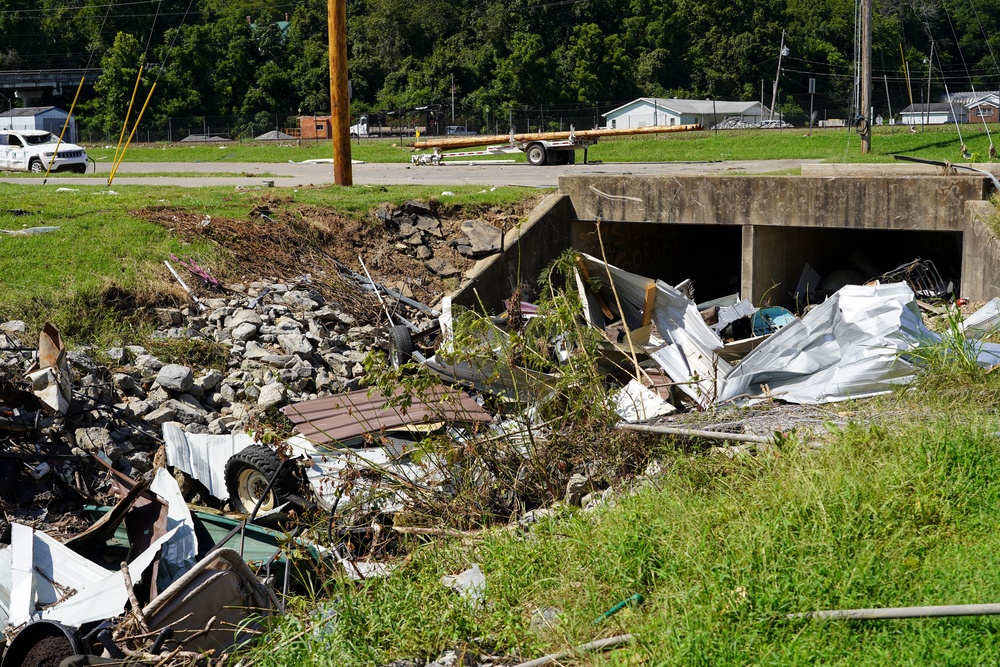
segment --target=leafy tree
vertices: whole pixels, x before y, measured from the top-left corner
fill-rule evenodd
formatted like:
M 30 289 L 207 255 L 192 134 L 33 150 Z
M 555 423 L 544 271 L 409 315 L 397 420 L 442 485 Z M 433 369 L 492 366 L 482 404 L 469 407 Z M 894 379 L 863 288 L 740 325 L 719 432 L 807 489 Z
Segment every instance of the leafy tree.
M 132 118 L 128 120 L 131 127 L 147 96 L 150 86 L 148 81 L 140 82 L 140 87 L 136 89 L 136 81 L 140 68 L 144 66 L 144 59 L 139 41 L 132 34 L 118 32 L 111 47 L 101 60 L 102 73 L 94 87 L 96 95 L 88 109 L 93 125 L 106 132 L 118 131 L 126 121 L 129 105 L 135 91 Z

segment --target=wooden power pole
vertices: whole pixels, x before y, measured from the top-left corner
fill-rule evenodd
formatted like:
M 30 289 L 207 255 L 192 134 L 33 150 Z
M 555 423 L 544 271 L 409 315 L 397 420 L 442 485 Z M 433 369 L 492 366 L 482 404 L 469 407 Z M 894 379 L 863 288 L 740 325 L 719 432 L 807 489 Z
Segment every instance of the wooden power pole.
M 353 184 L 350 137 L 350 121 L 347 64 L 346 0 L 328 0 L 328 20 L 331 106 L 331 125 L 335 184 L 349 186 Z
M 858 127 L 862 154 L 868 154 L 871 149 L 871 130 L 872 86 L 871 68 L 872 46 L 872 0 L 861 0 L 861 30 L 862 42 L 860 67 L 861 67 L 860 116 L 862 120 Z

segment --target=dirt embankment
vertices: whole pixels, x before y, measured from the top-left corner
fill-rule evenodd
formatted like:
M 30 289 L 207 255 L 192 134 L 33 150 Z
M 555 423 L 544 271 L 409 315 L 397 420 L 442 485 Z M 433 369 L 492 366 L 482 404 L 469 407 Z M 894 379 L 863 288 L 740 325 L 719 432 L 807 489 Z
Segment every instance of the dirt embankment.
M 345 280 L 337 264 L 363 274 L 360 257 L 375 281 L 410 294 L 418 300 L 431 304 L 459 283 L 460 277 L 443 277 L 428 267 L 428 256 L 445 260 L 463 274 L 476 261 L 460 254 L 455 245 L 463 239 L 462 221 L 477 218 L 507 233 L 538 203 L 534 198 L 515 205 L 471 208 L 432 201 L 425 205 L 440 224 L 440 229 L 424 237 L 423 250 L 399 237 L 398 229 L 384 219 L 399 208 L 389 203 L 365 215 L 348 215 L 331 208 L 295 203 L 291 197 L 271 196 L 260 199 L 243 218 L 210 217 L 195 211 L 169 206 L 142 208 L 132 213 L 166 227 L 185 240 L 205 239 L 219 246 L 225 265 L 206 267 L 223 283 L 245 282 L 265 278 L 289 280 L 309 273 L 327 297 L 344 309 L 362 317 L 375 306 L 369 296 Z

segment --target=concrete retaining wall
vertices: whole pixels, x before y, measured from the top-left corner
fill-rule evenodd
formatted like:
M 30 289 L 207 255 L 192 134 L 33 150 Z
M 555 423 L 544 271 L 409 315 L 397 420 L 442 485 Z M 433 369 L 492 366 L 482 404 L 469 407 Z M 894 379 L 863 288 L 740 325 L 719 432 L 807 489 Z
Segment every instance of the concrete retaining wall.
M 469 279 L 453 294 L 453 303 L 479 311 L 481 303 L 486 313 L 495 314 L 503 311 L 503 300 L 509 298 L 519 284 L 523 287 L 522 298 L 531 301 L 537 296 L 537 278 L 543 269 L 569 247 L 570 233 L 570 222 L 574 216 L 571 210 L 570 198 L 561 194 L 553 194 L 546 197 L 528 216 L 527 220 L 505 235 L 503 253 L 480 261 L 471 271 Z
M 979 201 L 966 203 L 967 223 L 963 239 L 962 272 L 960 295 L 971 300 L 984 301 L 1000 295 L 1000 242 L 988 221 L 997 214 L 996 208 L 989 201 Z

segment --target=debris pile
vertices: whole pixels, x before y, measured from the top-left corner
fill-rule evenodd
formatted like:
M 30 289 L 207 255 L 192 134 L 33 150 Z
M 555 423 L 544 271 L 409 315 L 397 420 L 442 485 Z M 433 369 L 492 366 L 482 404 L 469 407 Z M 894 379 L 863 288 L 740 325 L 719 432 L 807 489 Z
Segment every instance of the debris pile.
M 915 378 L 922 351 L 942 340 L 923 323 L 917 299 L 936 299 L 951 291 L 931 264 L 917 260 L 883 275 L 893 283 L 825 288 L 806 270 L 800 295 L 811 304 L 800 317 L 783 308 L 759 308 L 735 295 L 696 305 L 691 282 L 676 286 L 626 271 L 583 253 L 569 263 L 570 313 L 555 317 L 513 296 L 504 314 L 478 317 L 451 307 L 451 298 L 418 300 L 408 284 L 382 285 L 359 257 L 360 272 L 323 250 L 331 239 L 285 221 L 265 205 L 254 210 L 261 229 L 247 232 L 225 221 L 157 212 L 158 218 L 183 233 L 233 241 L 235 255 L 249 257 L 270 243 L 279 249 L 257 259 L 274 277 L 225 285 L 191 260 L 171 257 L 197 281 L 194 290 L 166 263 L 192 299 L 186 306 L 158 309 L 162 341 L 210 348 L 211 364 L 180 363 L 141 345 L 68 351 L 54 327 L 46 326 L 35 341 L 22 321 L 0 323 L 0 508 L 0 622 L 8 648 L 3 664 L 48 665 L 44 653 L 57 644 L 60 658 L 83 654 L 164 666 L 216 661 L 252 639 L 282 606 L 274 588 L 289 589 L 284 538 L 260 526 L 319 510 L 328 529 L 323 548 L 303 539 L 298 546 L 356 579 L 384 574 L 391 535 L 463 534 L 447 521 L 461 519 L 460 502 L 483 517 L 515 519 L 525 528 L 549 512 L 555 502 L 587 510 L 615 501 L 613 464 L 569 449 L 571 421 L 593 419 L 607 438 L 607 426 L 743 443 L 744 451 L 766 449 L 787 425 L 770 415 L 751 432 L 748 419 L 721 418 L 711 427 L 682 421 L 682 414 L 774 402 L 812 405 L 884 393 Z M 430 289 L 475 259 L 503 250 L 504 229 L 477 219 L 443 222 L 430 207 L 412 202 L 378 210 L 378 231 L 386 241 L 372 262 L 419 261 Z M 960 326 L 979 365 L 1000 363 L 1000 346 L 981 340 L 1000 325 L 1000 298 L 968 317 Z M 486 595 L 482 572 L 475 568 L 445 582 L 474 604 Z M 235 520 L 189 507 L 188 503 L 228 509 L 246 518 Z M 386 349 L 391 367 L 372 370 L 372 348 Z M 290 275 L 305 255 L 316 273 Z M 395 385 L 363 386 L 379 375 Z M 288 434 L 267 430 L 286 419 Z

